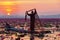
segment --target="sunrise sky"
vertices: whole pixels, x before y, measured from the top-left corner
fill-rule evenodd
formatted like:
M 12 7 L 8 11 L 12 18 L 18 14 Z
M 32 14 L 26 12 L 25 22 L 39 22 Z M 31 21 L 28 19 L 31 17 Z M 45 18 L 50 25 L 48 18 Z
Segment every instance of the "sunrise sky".
M 0 0 L 0 15 L 18 15 L 23 16 L 25 13 L 25 11 L 31 9 L 36 8 L 39 15 L 53 15 L 60 14 L 60 0 Z

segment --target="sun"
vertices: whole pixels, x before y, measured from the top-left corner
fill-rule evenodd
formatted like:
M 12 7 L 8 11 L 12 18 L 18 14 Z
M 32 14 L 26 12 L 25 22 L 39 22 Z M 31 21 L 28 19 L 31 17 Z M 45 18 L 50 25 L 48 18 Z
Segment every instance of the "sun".
M 12 14 L 8 13 L 6 14 L 9 16 Z

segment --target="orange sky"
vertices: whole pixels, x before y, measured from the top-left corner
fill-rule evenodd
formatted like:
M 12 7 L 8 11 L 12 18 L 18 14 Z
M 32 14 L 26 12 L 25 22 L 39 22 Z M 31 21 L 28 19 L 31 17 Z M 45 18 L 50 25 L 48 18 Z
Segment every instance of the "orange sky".
M 36 8 L 39 15 L 51 15 L 60 14 L 60 0 L 1 0 L 0 3 L 0 14 L 3 15 L 7 15 L 7 13 L 11 13 L 11 15 L 22 15 L 22 17 L 25 13 L 25 11 L 33 8 Z

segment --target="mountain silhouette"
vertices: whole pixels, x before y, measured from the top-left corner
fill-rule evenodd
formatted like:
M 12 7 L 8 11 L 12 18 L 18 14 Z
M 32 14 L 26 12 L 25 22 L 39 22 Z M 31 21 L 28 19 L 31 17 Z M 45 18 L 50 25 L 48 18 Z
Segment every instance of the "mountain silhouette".
M 39 15 L 39 18 L 60 18 L 60 14 L 56 14 L 58 15 Z M 12 15 L 8 16 L 6 15 L 2 15 L 4 16 L 0 16 L 0 18 L 25 18 L 23 14 L 23 16 L 16 15 Z

